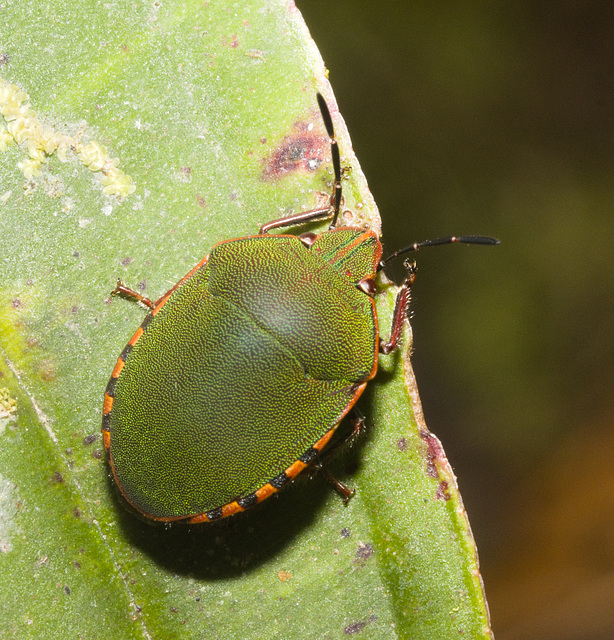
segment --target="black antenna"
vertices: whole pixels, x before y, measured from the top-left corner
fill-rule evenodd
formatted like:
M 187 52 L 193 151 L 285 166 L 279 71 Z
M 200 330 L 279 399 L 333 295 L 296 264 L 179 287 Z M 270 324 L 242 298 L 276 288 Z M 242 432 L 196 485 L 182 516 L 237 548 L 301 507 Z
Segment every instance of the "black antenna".
M 381 260 L 376 271 L 382 270 L 387 263 L 399 256 L 419 249 L 423 247 L 457 243 L 468 244 L 491 245 L 497 245 L 501 242 L 496 238 L 484 236 L 466 235 L 468 236 L 452 236 L 442 237 L 413 244 L 399 250 Z
M 317 92 L 317 98 L 323 121 L 330 140 L 331 153 L 334 171 L 334 190 L 331 196 L 331 205 L 334 211 L 330 227 L 331 229 L 335 227 L 339 216 L 342 192 L 341 179 L 341 169 L 339 148 L 335 136 L 332 118 L 327 103 L 321 94 Z

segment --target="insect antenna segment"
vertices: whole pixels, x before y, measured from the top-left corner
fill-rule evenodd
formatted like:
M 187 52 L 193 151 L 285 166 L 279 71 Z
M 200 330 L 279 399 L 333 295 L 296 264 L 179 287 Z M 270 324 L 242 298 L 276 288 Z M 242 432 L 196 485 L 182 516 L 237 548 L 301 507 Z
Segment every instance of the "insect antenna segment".
M 323 96 L 317 92 L 317 98 L 323 121 L 330 140 L 331 150 L 331 154 L 334 172 L 334 182 L 333 193 L 331 196 L 331 205 L 334 211 L 330 226 L 331 230 L 336 226 L 339 214 L 342 194 L 341 177 L 341 168 L 339 147 L 336 139 L 331 115 L 327 104 Z
M 380 261 L 376 271 L 381 271 L 385 266 L 389 262 L 401 255 L 404 255 L 410 252 L 416 251 L 422 247 L 433 246 L 456 243 L 467 244 L 492 245 L 496 245 L 501 244 L 499 240 L 495 238 L 486 236 L 467 235 L 465 236 L 451 236 L 441 237 L 412 244 L 393 253 Z

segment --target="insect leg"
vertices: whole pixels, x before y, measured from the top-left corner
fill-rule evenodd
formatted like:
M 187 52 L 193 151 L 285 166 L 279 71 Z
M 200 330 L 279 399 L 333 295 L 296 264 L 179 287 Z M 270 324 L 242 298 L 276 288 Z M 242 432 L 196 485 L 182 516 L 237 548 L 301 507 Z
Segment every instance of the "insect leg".
M 408 275 L 397 295 L 390 336 L 388 341 L 381 340 L 379 348 L 380 353 L 387 354 L 395 350 L 399 344 L 403 326 L 403 323 L 407 317 L 408 307 L 410 299 L 410 293 L 411 287 L 415 279 L 417 269 L 415 263 L 409 261 L 405 261 L 404 265 L 408 271 Z
M 340 448 L 345 446 L 361 434 L 364 429 L 365 419 L 363 415 L 353 406 L 350 414 L 351 430 L 335 441 L 332 445 L 325 449 L 323 453 L 313 464 L 313 470 L 322 474 L 325 479 L 339 494 L 346 505 L 355 493 L 355 489 L 350 489 L 347 485 L 340 481 L 330 470 L 327 465 L 328 460 L 337 453 Z
M 132 299 L 145 306 L 151 309 L 155 308 L 154 307 L 154 303 L 148 298 L 144 296 L 138 292 L 124 285 L 124 283 L 119 279 L 114 290 L 111 292 L 111 296 L 119 295 L 119 296 L 127 298 Z

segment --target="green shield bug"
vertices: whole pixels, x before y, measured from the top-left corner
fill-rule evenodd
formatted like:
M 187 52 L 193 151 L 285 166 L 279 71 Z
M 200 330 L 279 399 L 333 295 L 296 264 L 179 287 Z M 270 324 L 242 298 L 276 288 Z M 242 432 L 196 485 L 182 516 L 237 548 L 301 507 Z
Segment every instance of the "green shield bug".
M 380 340 L 374 297 L 376 275 L 390 259 L 423 246 L 448 243 L 497 244 L 495 239 L 478 236 L 447 237 L 412 245 L 382 260 L 382 244 L 372 230 L 338 225 L 342 189 L 340 157 L 329 110 L 320 93 L 317 98 L 330 141 L 335 180 L 330 202 L 324 207 L 269 222 L 255 235 L 219 242 L 204 259 L 155 303 L 119 282 L 113 293 L 133 298 L 150 308 L 147 316 L 119 356 L 105 392 L 102 432 L 109 462 L 117 486 L 129 504 L 144 517 L 159 521 L 208 522 L 244 511 L 280 490 L 309 466 L 316 464 L 340 422 L 351 410 L 378 368 L 378 353 L 389 353 L 398 345 L 407 310 L 414 268 L 408 264 L 408 277 L 398 292 L 390 339 Z M 320 234 L 274 235 L 271 230 L 331 217 L 330 228 Z M 352 492 L 327 474 L 347 500 Z M 363 420 L 354 414 L 354 432 L 358 432 Z

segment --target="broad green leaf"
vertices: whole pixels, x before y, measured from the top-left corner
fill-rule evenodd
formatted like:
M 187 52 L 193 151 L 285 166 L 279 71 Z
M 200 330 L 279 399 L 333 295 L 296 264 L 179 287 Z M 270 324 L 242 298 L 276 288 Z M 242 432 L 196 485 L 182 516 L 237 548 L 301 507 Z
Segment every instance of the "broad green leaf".
M 119 277 L 153 299 L 163 294 L 221 239 L 255 233 L 262 222 L 315 206 L 321 192 L 329 193 L 332 176 L 327 138 L 317 110 L 315 91 L 322 91 L 331 105 L 343 157 L 346 221 L 378 228 L 378 215 L 333 98 L 322 61 L 294 4 L 283 0 L 224 2 L 146 2 L 75 0 L 11 0 L 0 7 L 0 276 L 0 596 L 0 638 L 285 638 L 490 638 L 473 541 L 453 476 L 438 441 L 426 431 L 406 351 L 381 358 L 381 373 L 360 402 L 369 426 L 367 433 L 331 466 L 358 493 L 346 508 L 320 476 L 304 478 L 250 512 L 214 525 L 153 527 L 126 512 L 116 494 L 102 450 L 100 430 L 103 391 L 118 355 L 145 315 L 137 305 L 108 296 Z M 379 304 L 382 334 L 389 325 L 395 291 L 383 283 Z

